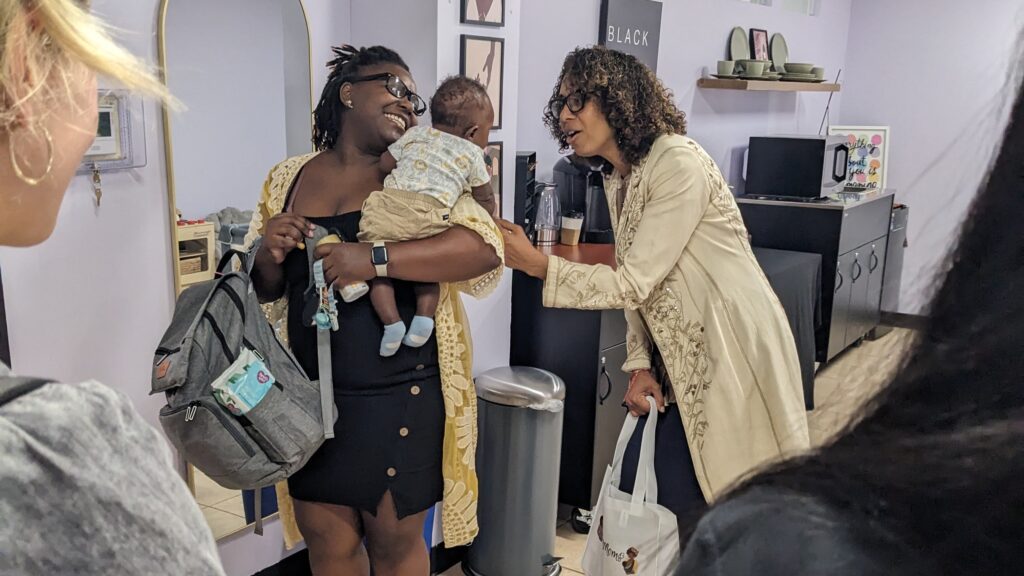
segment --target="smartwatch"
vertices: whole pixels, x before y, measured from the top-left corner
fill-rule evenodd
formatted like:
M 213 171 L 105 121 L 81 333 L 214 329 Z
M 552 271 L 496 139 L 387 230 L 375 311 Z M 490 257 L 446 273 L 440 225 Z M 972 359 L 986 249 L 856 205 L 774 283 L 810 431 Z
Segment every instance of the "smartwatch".
M 387 267 L 388 263 L 388 253 L 384 241 L 378 241 L 373 244 L 371 251 L 371 261 L 375 268 L 377 277 L 387 277 L 388 273 Z

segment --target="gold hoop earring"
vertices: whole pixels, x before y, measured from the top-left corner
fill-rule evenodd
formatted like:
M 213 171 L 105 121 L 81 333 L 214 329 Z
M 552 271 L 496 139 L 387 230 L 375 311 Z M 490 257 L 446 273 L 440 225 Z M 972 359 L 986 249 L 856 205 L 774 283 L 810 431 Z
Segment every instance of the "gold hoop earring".
M 50 175 L 53 167 L 54 155 L 54 146 L 51 134 L 44 125 L 39 125 L 47 146 L 47 165 L 42 175 L 37 177 L 27 176 L 18 161 L 14 143 L 14 132 L 11 132 L 9 147 L 10 160 L 16 176 L 25 183 L 31 186 L 37 186 Z

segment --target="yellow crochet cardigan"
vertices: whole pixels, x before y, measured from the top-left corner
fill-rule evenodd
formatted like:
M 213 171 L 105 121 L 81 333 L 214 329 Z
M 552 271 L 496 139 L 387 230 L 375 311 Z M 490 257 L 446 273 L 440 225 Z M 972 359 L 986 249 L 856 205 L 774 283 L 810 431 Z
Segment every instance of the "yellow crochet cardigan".
M 446 547 L 466 545 L 478 534 L 477 512 L 478 485 L 475 467 L 475 454 L 477 439 L 477 402 L 472 376 L 472 346 L 467 317 L 459 295 L 460 291 L 481 299 L 491 293 L 500 281 L 502 270 L 500 266 L 484 276 L 469 281 L 442 285 L 441 297 L 435 320 L 442 387 L 445 405 L 445 425 L 442 469 L 444 481 L 442 513 L 443 534 Z M 287 194 L 303 166 L 314 157 L 314 153 L 287 159 L 272 169 L 264 185 L 261 199 L 252 220 L 246 242 L 248 247 L 263 233 L 264 223 L 283 210 Z M 503 246 L 500 231 L 486 212 L 467 195 L 453 207 L 451 222 L 477 232 L 503 261 Z M 294 510 L 286 481 L 276 486 L 285 542 L 289 549 L 302 540 L 294 515 Z M 266 315 L 282 340 L 287 344 L 287 298 L 265 305 Z

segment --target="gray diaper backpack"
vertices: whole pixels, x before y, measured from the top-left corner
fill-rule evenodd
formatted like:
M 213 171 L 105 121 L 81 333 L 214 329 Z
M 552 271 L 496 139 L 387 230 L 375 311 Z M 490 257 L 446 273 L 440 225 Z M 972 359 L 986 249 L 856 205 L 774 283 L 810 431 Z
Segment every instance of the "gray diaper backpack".
M 258 244 L 244 258 L 246 270 L 224 273 L 215 279 L 186 288 L 178 298 L 172 320 L 159 345 L 154 358 L 151 394 L 165 393 L 167 402 L 158 415 L 164 431 L 181 456 L 221 486 L 233 489 L 255 489 L 258 503 L 259 489 L 281 481 L 301 468 L 326 439 L 332 437 L 337 413 L 333 399 L 330 358 L 330 325 L 318 327 L 320 381 L 311 381 L 290 351 L 280 342 L 262 310 L 249 276 Z M 212 385 L 246 349 L 258 357 L 273 376 L 274 383 L 256 405 L 243 415 L 236 415 L 215 398 Z M 311 271 L 322 268 L 311 260 L 316 238 L 308 247 Z M 218 268 L 225 268 L 232 255 L 227 254 Z M 314 285 L 312 272 L 309 292 L 324 287 Z M 326 231 L 319 229 L 316 237 L 322 237 Z

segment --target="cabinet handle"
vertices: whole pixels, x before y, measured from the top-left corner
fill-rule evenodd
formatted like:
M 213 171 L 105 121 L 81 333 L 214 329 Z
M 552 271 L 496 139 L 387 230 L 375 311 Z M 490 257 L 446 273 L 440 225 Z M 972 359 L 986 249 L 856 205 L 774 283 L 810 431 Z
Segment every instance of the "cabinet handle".
M 837 264 L 837 275 L 839 281 L 835 288 L 834 292 L 837 294 L 842 287 L 844 283 L 845 279 L 840 269 Z
M 604 393 L 599 396 L 599 405 L 603 406 L 606 400 L 610 397 L 612 390 L 612 381 L 605 365 L 603 359 L 602 360 L 601 376 L 605 379 L 607 388 Z
M 873 273 L 878 267 L 880 261 L 878 257 L 873 248 L 870 258 L 869 272 Z
M 863 269 L 859 261 L 859 254 L 855 254 L 855 259 L 854 263 L 855 269 L 852 276 L 852 282 L 855 283 L 858 281 L 862 274 Z

